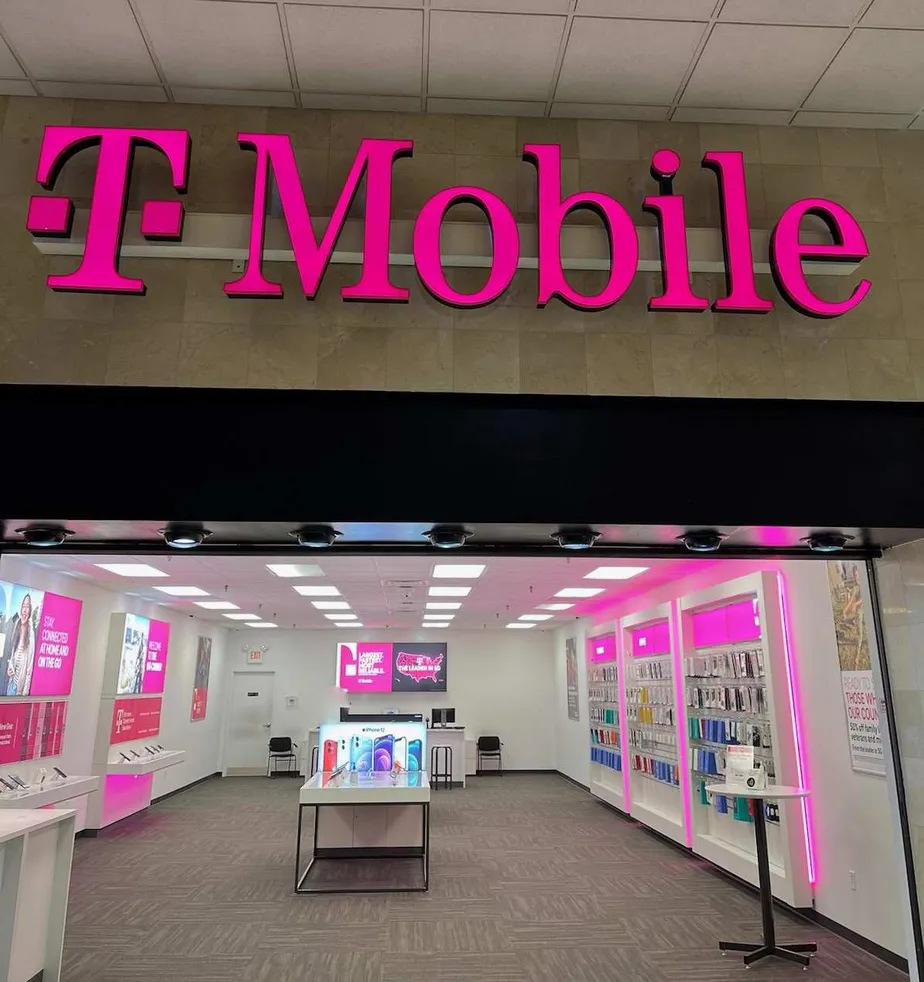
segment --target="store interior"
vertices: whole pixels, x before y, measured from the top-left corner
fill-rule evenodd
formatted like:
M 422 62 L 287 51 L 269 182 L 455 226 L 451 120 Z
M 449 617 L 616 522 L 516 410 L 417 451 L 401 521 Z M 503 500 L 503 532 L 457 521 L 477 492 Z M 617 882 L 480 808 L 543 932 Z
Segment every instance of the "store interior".
M 742 968 L 719 954 L 717 931 L 739 913 L 743 928 L 759 933 L 754 816 L 746 799 L 705 790 L 726 780 L 728 745 L 750 748 L 769 784 L 808 789 L 808 797 L 767 804 L 764 811 L 773 897 L 780 903 L 787 930 L 819 942 L 811 970 L 823 979 L 898 979 L 908 951 L 909 903 L 886 741 L 858 736 L 844 652 L 865 652 L 875 680 L 880 657 L 872 618 L 873 597 L 863 561 L 758 557 L 753 559 L 478 556 L 477 552 L 338 556 L 335 549 L 286 556 L 212 555 L 205 550 L 157 555 L 4 554 L 0 584 L 5 594 L 4 633 L 13 638 L 27 617 L 37 628 L 31 678 L 21 675 L 15 642 L 4 646 L 0 779 L 11 773 L 28 787 L 0 792 L 0 806 L 75 809 L 73 824 L 54 833 L 78 836 L 71 870 L 48 859 L 49 891 L 61 888 L 62 870 L 72 878 L 63 953 L 64 981 L 89 979 L 103 959 L 94 944 L 110 916 L 134 938 L 145 922 L 114 911 L 126 903 L 142 903 L 142 876 L 116 887 L 105 870 L 133 869 L 156 847 L 186 855 L 169 830 L 191 829 L 196 807 L 212 807 L 208 823 L 193 831 L 210 853 L 208 878 L 222 871 L 222 897 L 211 896 L 209 915 L 228 939 L 248 906 L 254 923 L 270 917 L 258 887 L 266 875 L 288 926 L 282 955 L 257 938 L 230 947 L 214 978 L 416 979 L 406 961 L 415 951 L 437 959 L 428 977 L 602 979 L 631 949 L 635 978 L 689 979 L 680 973 L 693 952 L 703 979 L 731 978 Z M 299 896 L 291 890 L 300 787 L 340 770 L 354 782 L 360 766 L 336 726 L 361 715 L 389 721 L 389 770 L 427 774 L 434 746 L 451 747 L 450 789 L 433 789 L 426 809 L 429 891 L 412 895 L 375 893 L 345 913 L 351 890 L 332 898 Z M 172 913 L 143 942 L 138 979 L 170 970 Z M 584 871 L 570 884 L 542 830 L 554 826 Z M 133 977 L 131 947 L 100 944 L 112 977 Z M 428 942 L 401 933 L 411 918 L 418 925 L 442 919 L 453 929 Z M 174 862 L 175 908 L 196 922 L 195 904 Z M 596 908 L 594 877 L 613 865 L 609 886 L 616 898 Z M 189 949 L 180 975 L 192 978 L 212 948 Z M 503 759 L 478 758 L 478 738 L 496 735 Z M 292 753 L 268 760 L 269 738 L 290 738 Z M 243 855 L 268 835 L 260 871 Z M 774 980 L 801 970 L 792 963 L 761 967 Z M 267 779 L 267 768 L 298 771 L 298 780 Z M 369 935 L 351 943 L 350 920 L 369 926 Z M 665 897 L 647 883 L 665 876 Z M 559 893 L 574 901 L 573 911 L 554 900 Z

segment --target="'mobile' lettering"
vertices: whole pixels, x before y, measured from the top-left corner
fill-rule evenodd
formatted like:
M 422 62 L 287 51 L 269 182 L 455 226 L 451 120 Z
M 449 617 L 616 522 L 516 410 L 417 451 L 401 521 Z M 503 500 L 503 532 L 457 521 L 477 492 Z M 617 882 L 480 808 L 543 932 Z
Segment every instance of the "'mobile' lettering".
M 223 286 L 228 297 L 281 298 L 282 286 L 267 279 L 263 269 L 266 212 L 271 178 L 276 183 L 304 297 L 315 297 L 362 179 L 366 194 L 362 263 L 358 282 L 340 289 L 344 301 L 408 302 L 409 291 L 391 283 L 389 263 L 393 166 L 400 157 L 413 155 L 413 140 L 363 139 L 323 235 L 316 239 L 289 136 L 282 134 L 239 133 L 239 145 L 255 153 L 255 179 L 247 257 L 243 274 Z M 620 301 L 637 271 L 639 252 L 638 233 L 626 208 L 610 196 L 585 190 L 561 200 L 561 147 L 549 144 L 525 144 L 522 154 L 537 169 L 538 307 L 556 298 L 580 310 L 603 310 Z M 100 146 L 83 255 L 75 273 L 48 277 L 48 286 L 55 290 L 144 294 L 144 281 L 119 273 L 121 239 L 125 223 L 134 149 L 145 144 L 166 156 L 175 190 L 184 194 L 189 176 L 190 138 L 187 131 L 50 126 L 45 129 L 36 180 L 50 191 L 65 161 L 88 145 Z M 518 267 L 520 246 L 517 222 L 508 204 L 486 189 L 462 185 L 437 192 L 419 211 L 413 234 L 414 263 L 423 286 L 442 303 L 463 308 L 483 306 L 496 300 L 509 286 Z M 770 263 L 781 297 L 808 317 L 838 317 L 859 305 L 872 287 L 868 279 L 860 280 L 849 298 L 833 303 L 817 296 L 806 282 L 803 260 L 858 263 L 870 253 L 861 226 L 845 207 L 827 199 L 809 198 L 795 202 L 786 209 L 771 233 Z M 710 306 L 718 312 L 767 313 L 773 301 L 758 294 L 755 279 L 743 155 L 735 150 L 706 152 L 701 164 L 716 174 L 727 292 Z M 651 173 L 660 193 L 644 197 L 643 208 L 655 216 L 658 225 L 662 271 L 662 293 L 649 300 L 648 309 L 693 312 L 708 309 L 709 300 L 692 293 L 683 196 L 672 190 L 682 160 L 673 150 L 661 149 L 652 156 Z M 440 255 L 440 233 L 448 210 L 460 201 L 478 205 L 490 226 L 493 256 L 485 285 L 472 294 L 461 294 L 447 282 Z M 562 227 L 567 216 L 578 208 L 593 211 L 601 220 L 610 244 L 609 277 L 600 293 L 582 294 L 566 281 L 560 247 Z M 36 236 L 69 236 L 74 203 L 64 196 L 44 195 L 31 198 L 26 226 Z M 147 239 L 182 239 L 183 207 L 179 200 L 144 202 L 140 233 Z M 831 244 L 801 243 L 800 225 L 807 214 L 821 219 L 831 233 Z

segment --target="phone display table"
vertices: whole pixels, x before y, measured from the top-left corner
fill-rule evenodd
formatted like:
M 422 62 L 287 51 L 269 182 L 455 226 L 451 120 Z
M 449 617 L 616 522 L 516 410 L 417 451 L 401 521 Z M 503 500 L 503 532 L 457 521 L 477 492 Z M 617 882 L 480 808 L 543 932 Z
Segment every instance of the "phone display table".
M 185 751 L 170 751 L 166 750 L 153 754 L 143 753 L 137 758 L 127 761 L 123 760 L 111 761 L 106 764 L 106 774 L 122 774 L 143 775 L 183 763 L 185 759 Z
M 0 977 L 8 982 L 28 982 L 39 977 L 45 982 L 60 982 L 62 954 L 75 829 L 75 810 L 52 810 L 21 809 L 0 811 L 0 866 L 2 870 L 2 888 L 0 892 Z
M 425 772 L 318 772 L 300 788 L 295 874 L 295 893 L 426 892 L 429 887 L 430 786 Z M 415 886 L 383 886 L 358 883 L 354 886 L 306 884 L 310 873 L 318 860 L 364 861 L 391 860 L 411 857 L 421 860 L 422 884 Z M 315 809 L 311 860 L 303 870 L 301 864 L 303 819 L 305 808 Z
M 805 798 L 811 793 L 807 790 L 790 786 L 768 785 L 765 789 L 757 790 L 743 786 L 724 784 L 709 784 L 705 790 L 710 793 L 748 799 L 752 805 L 756 844 L 763 932 L 762 943 L 719 941 L 719 948 L 724 953 L 730 951 L 745 952 L 743 960 L 746 968 L 766 957 L 773 956 L 800 964 L 806 969 L 810 963 L 809 954 L 817 952 L 817 945 L 813 942 L 794 944 L 777 944 L 773 916 L 773 900 L 766 827 L 763 805 L 764 800 L 785 800 Z
M 99 778 L 95 776 L 70 776 L 64 779 L 47 779 L 43 784 L 30 785 L 19 793 L 4 791 L 0 796 L 0 809 L 22 809 L 41 808 L 90 794 L 99 788 Z

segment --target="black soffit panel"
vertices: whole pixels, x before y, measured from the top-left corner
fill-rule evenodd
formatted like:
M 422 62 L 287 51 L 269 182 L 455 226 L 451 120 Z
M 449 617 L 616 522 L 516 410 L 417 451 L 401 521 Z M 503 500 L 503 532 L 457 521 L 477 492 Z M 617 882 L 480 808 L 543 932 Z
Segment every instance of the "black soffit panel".
M 320 391 L 69 386 L 0 386 L 0 413 L 23 426 L 24 450 L 10 431 L 8 452 L 24 453 L 28 479 L 3 481 L 0 500 L 8 540 L 28 521 L 63 521 L 84 541 L 156 542 L 156 529 L 171 521 L 201 521 L 216 532 L 210 544 L 261 543 L 286 546 L 286 532 L 298 524 L 328 522 L 350 532 L 336 550 L 375 542 L 416 543 L 418 534 L 434 522 L 463 523 L 477 530 L 480 547 L 540 543 L 561 524 L 591 524 L 605 532 L 601 547 L 673 546 L 673 536 L 688 528 L 715 527 L 732 534 L 728 547 L 795 546 L 801 534 L 825 528 L 853 530 L 857 546 L 888 545 L 919 537 L 924 520 L 924 404 L 906 403 Z

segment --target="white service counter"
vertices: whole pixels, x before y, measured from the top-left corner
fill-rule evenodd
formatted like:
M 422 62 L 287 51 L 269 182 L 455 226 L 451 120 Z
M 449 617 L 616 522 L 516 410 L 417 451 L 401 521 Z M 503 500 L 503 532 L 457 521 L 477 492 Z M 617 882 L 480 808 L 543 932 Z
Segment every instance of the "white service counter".
M 452 781 L 454 786 L 465 787 L 466 775 L 474 775 L 476 771 L 476 741 L 467 739 L 465 727 L 437 726 L 427 730 L 427 761 L 425 765 L 429 773 L 432 749 L 436 746 L 449 746 L 452 751 Z
M 62 954 L 75 832 L 75 810 L 29 809 L 0 811 L 0 977 L 7 982 L 27 982 L 40 976 L 44 982 L 60 982 Z

